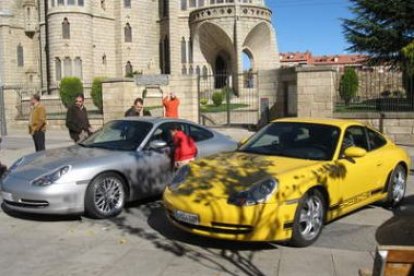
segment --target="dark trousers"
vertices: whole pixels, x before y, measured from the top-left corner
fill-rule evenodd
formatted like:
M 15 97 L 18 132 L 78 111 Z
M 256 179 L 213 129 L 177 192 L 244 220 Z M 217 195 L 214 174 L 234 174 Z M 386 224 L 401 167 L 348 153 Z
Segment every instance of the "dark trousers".
M 45 150 L 45 132 L 43 131 L 37 131 L 32 134 L 36 152 Z

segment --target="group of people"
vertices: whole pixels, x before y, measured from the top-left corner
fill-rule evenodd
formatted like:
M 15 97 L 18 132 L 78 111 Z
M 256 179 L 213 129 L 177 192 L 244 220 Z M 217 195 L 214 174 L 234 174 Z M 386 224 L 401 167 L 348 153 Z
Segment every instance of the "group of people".
M 75 143 L 79 143 L 91 135 L 94 131 L 89 120 L 87 110 L 84 104 L 85 99 L 83 94 L 79 94 L 75 98 L 74 104 L 68 107 L 66 118 L 66 127 L 68 128 L 70 137 Z M 41 102 L 40 96 L 36 94 L 32 96 L 30 101 L 31 107 L 29 122 L 29 132 L 33 139 L 36 151 L 41 151 L 45 150 L 45 135 L 47 123 L 46 108 Z M 171 129 L 174 147 L 174 159 L 176 167 L 180 167 L 185 164 L 194 159 L 197 154 L 197 149 L 195 143 L 191 137 L 187 135 L 177 126 Z M 170 93 L 163 99 L 164 117 L 171 118 L 178 118 L 178 112 L 180 101 L 174 93 Z M 125 117 L 130 117 L 151 116 L 151 112 L 144 107 L 144 100 L 138 97 L 134 102 L 133 106 L 124 113 Z

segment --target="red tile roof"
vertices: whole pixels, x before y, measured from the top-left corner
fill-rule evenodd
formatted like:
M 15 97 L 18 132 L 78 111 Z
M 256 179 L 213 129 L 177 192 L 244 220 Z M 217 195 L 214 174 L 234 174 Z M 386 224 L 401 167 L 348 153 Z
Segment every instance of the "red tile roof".
M 305 63 L 309 65 L 351 65 L 362 64 L 367 58 L 367 56 L 359 54 L 339 55 L 334 55 L 314 56 L 309 51 L 305 52 L 281 53 L 280 55 L 282 63 Z

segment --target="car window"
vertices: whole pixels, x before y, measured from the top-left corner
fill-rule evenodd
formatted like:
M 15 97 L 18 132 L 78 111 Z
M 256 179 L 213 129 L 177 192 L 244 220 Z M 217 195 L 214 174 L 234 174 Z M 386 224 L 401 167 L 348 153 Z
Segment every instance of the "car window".
M 380 134 L 370 129 L 367 129 L 369 145 L 370 146 L 370 150 L 374 150 L 383 147 L 387 143 L 386 139 Z
M 172 122 L 167 122 L 169 123 L 164 123 L 157 128 L 154 132 L 151 138 L 151 141 L 160 140 L 165 142 L 170 145 L 173 141 L 170 130 L 173 126 L 177 124 L 178 123 Z M 185 131 L 186 130 L 184 125 L 179 123 L 178 125 L 180 126 L 181 130 Z
M 214 137 L 213 133 L 207 130 L 193 125 L 189 125 L 189 135 L 193 138 L 195 142 L 201 142 L 210 139 Z
M 368 151 L 369 150 L 366 132 L 365 133 L 365 128 L 358 126 L 354 126 L 348 128 L 345 133 L 343 141 L 342 148 L 343 151 L 352 146 L 354 146 L 362 148 Z

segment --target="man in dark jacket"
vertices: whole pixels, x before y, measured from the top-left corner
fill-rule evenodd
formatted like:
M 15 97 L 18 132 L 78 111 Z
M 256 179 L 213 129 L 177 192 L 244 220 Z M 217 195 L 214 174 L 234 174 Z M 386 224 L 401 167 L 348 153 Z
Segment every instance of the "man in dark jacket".
M 80 142 L 89 136 L 93 132 L 89 121 L 87 111 L 84 105 L 84 96 L 81 94 L 75 98 L 75 104 L 68 108 L 66 120 L 66 125 L 69 131 L 70 136 L 75 143 Z
M 144 103 L 142 98 L 138 98 L 134 101 L 134 105 L 129 109 L 125 112 L 125 117 L 133 117 L 138 116 L 136 117 L 145 116 L 151 116 L 151 115 L 150 111 L 144 109 Z

